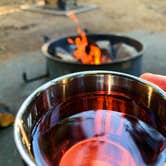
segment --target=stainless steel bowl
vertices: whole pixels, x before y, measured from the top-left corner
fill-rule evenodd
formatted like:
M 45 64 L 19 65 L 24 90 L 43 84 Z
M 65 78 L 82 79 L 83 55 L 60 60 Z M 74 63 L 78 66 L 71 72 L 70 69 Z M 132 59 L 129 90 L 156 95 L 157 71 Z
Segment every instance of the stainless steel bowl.
M 113 91 L 119 94 L 119 95 L 124 94 L 138 103 L 142 107 L 148 109 L 152 111 L 146 113 L 149 118 L 151 113 L 155 113 L 156 119 L 153 119 L 154 122 L 157 119 L 155 127 L 166 137 L 166 93 L 158 87 L 149 82 L 143 80 L 139 78 L 129 75 L 121 73 L 116 72 L 104 71 L 87 71 L 83 72 L 80 72 L 67 75 L 57 78 L 47 83 L 40 87 L 28 97 L 22 105 L 17 114 L 15 123 L 14 128 L 14 137 L 17 148 L 19 152 L 25 163 L 32 166 L 36 165 L 33 155 L 31 151 L 31 142 L 30 144 L 31 136 L 31 132 L 34 126 L 39 119 L 48 111 L 52 108 L 56 106 L 57 103 L 65 101 L 69 97 L 79 94 L 87 92 L 104 91 L 109 94 Z M 138 111 L 134 113 L 134 111 L 129 113 L 141 118 L 145 118 Z M 151 124 L 150 119 L 147 123 Z

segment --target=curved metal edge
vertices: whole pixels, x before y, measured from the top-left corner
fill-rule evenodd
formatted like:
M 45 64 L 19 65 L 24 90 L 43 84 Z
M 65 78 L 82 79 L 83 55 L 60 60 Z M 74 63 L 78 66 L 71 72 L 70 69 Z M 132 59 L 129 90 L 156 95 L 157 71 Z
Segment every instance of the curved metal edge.
M 35 162 L 33 161 L 32 160 L 29 155 L 29 154 L 22 145 L 21 135 L 20 131 L 21 119 L 21 115 L 23 114 L 23 110 L 27 109 L 26 108 L 26 107 L 22 105 L 19 111 L 19 112 L 16 117 L 14 125 L 14 140 L 18 151 L 21 156 L 21 157 L 25 163 L 29 166 L 36 166 Z
M 70 74 L 65 75 L 52 80 L 46 83 L 38 88 L 24 101 L 19 110 L 17 114 L 14 126 L 14 139 L 18 150 L 23 159 L 28 165 L 32 166 L 36 166 L 35 162 L 29 157 L 29 155 L 25 149 L 22 145 L 22 143 L 20 135 L 20 124 L 21 118 L 28 105 L 30 104 L 32 100 L 42 92 L 49 87 L 54 85 L 58 82 L 64 79 L 66 79 L 72 77 L 82 77 L 85 75 L 102 74 L 109 74 L 113 75 L 122 76 L 131 79 L 135 80 L 146 85 L 150 86 L 166 100 L 166 92 L 164 91 L 156 85 L 155 85 L 152 83 L 132 75 L 127 74 L 118 72 L 101 70 L 95 70 L 93 71 L 88 71 L 78 72 Z
M 145 49 L 143 44 L 137 40 L 133 38 L 129 37 L 127 35 L 115 34 L 117 35 L 113 34 L 110 34 L 112 33 L 108 34 L 96 33 L 96 35 L 111 35 L 115 37 L 119 37 L 129 39 L 134 41 L 138 43 L 142 46 L 142 50 L 138 52 L 138 54 L 137 55 L 133 57 L 129 57 L 118 60 L 110 63 L 108 63 L 102 64 L 97 66 L 100 66 L 105 65 L 116 64 L 124 62 L 128 62 L 126 61 L 134 59 L 141 57 L 143 54 Z M 73 62 L 69 61 L 70 62 L 62 60 L 61 60 L 54 57 L 48 53 L 48 49 L 50 45 L 54 42 L 56 41 L 52 39 L 53 40 L 51 40 L 44 44 L 41 48 L 43 54 L 48 58 L 54 61 L 58 61 L 62 63 L 72 64 L 76 65 L 80 65 L 80 63 Z M 76 37 L 76 35 L 72 36 L 70 36 L 61 38 L 62 41 L 64 38 L 64 40 L 69 37 L 69 38 L 72 37 Z M 91 66 L 93 65 L 87 64 L 82 64 L 85 66 Z M 89 34 L 89 36 L 92 35 L 94 34 Z M 60 40 L 60 39 L 57 39 L 57 41 Z

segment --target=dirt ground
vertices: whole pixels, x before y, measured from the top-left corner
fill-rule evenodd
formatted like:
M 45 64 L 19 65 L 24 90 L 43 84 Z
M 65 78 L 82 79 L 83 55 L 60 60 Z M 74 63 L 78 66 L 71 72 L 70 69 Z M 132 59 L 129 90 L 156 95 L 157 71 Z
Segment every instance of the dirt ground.
M 58 16 L 46 14 L 36 13 L 20 10 L 19 6 L 28 2 L 24 0 L 1 0 L 0 3 L 0 62 L 5 63 L 7 59 L 12 58 L 16 56 L 23 55 L 28 52 L 32 52 L 40 49 L 43 43 L 43 36 L 46 35 L 53 39 L 57 39 L 60 37 L 68 35 L 75 34 L 75 30 L 76 28 L 73 22 L 64 16 Z M 79 3 L 89 3 L 91 2 L 97 4 L 98 8 L 94 10 L 88 12 L 82 13 L 77 15 L 80 20 L 80 24 L 83 28 L 87 28 L 90 32 L 118 33 L 122 33 L 132 31 L 142 30 L 150 32 L 166 33 L 166 0 L 111 0 L 78 0 Z

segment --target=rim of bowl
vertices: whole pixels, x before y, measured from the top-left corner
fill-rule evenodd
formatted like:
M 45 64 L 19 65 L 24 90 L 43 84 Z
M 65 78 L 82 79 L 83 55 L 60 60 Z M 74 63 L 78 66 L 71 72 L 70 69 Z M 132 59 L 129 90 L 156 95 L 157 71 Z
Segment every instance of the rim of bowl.
M 39 95 L 42 92 L 51 86 L 64 79 L 66 79 L 72 77 L 78 77 L 76 76 L 83 77 L 84 75 L 103 74 L 108 74 L 113 75 L 120 76 L 132 79 L 139 82 L 144 84 L 144 85 L 152 87 L 153 89 L 154 90 L 166 100 L 166 92 L 163 90 L 158 86 L 148 81 L 142 79 L 138 77 L 124 73 L 111 71 L 101 70 L 94 70 L 90 71 L 86 71 L 78 72 L 70 74 L 65 75 L 54 79 L 42 85 L 33 92 L 27 98 L 22 104 L 20 108 L 17 113 L 14 125 L 14 140 L 18 151 L 25 163 L 31 166 L 36 166 L 35 161 L 33 161 L 27 151 L 22 142 L 21 136 L 20 133 L 20 121 L 24 112 L 26 111 L 27 107 L 35 97 Z

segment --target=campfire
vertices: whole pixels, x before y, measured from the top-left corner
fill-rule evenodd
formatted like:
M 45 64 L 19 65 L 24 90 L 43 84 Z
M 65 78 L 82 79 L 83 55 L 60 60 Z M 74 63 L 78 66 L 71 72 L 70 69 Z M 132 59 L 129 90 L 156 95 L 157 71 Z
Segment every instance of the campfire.
M 105 53 L 104 55 L 103 53 L 99 46 L 95 43 L 90 43 L 87 38 L 86 33 L 81 29 L 79 25 L 79 21 L 72 11 L 68 16 L 77 24 L 77 32 L 80 36 L 81 37 L 76 37 L 74 40 L 70 38 L 68 38 L 68 42 L 69 44 L 73 44 L 77 46 L 76 50 L 74 52 L 74 57 L 79 61 L 84 64 L 96 64 L 96 65 L 107 62 L 111 62 L 111 57 L 107 57 Z
M 79 25 L 79 21 L 77 17 L 72 13 L 68 13 L 69 17 L 73 20 L 76 25 L 77 29 L 77 35 L 73 36 L 74 35 L 68 36 L 54 40 L 48 40 L 42 47 L 42 51 L 46 58 L 46 64 L 47 74 L 50 78 L 54 78 L 69 73 L 82 71 L 95 70 L 109 70 L 122 72 L 138 76 L 142 73 L 142 63 L 143 47 L 142 43 L 132 38 L 121 35 L 112 34 L 90 33 L 86 33 Z
M 63 60 L 76 62 L 84 64 L 98 65 L 102 64 L 109 63 L 116 60 L 116 59 L 129 57 L 137 55 L 137 52 L 135 48 L 123 43 L 120 43 L 112 45 L 112 43 L 108 40 L 104 40 L 90 41 L 87 36 L 86 32 L 79 26 L 79 21 L 75 14 L 71 12 L 68 15 L 70 19 L 72 19 L 75 24 L 76 24 L 77 28 L 77 32 L 78 36 L 73 39 L 74 38 L 68 38 L 67 41 L 70 46 L 73 50 L 72 49 L 72 54 L 68 52 L 62 48 L 56 48 L 56 54 L 58 57 L 63 59 Z

